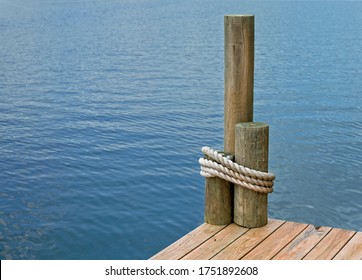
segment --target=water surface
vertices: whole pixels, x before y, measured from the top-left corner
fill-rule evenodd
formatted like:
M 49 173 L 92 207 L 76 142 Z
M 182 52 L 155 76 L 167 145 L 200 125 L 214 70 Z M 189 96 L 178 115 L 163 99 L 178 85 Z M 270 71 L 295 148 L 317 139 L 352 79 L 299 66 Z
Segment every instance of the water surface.
M 223 15 L 228 14 L 256 14 L 255 91 L 255 120 L 270 123 L 270 170 L 277 175 L 275 192 L 269 196 L 269 217 L 357 230 L 362 230 L 362 191 L 361 187 L 362 140 L 361 96 L 362 82 L 362 2 L 246 1 L 189 0 L 183 1 L 142 0 L 104 1 L 0 0 L 0 259 L 146 259 L 202 223 L 204 180 L 199 174 L 198 159 L 201 147 L 206 144 L 217 149 L 223 147 Z

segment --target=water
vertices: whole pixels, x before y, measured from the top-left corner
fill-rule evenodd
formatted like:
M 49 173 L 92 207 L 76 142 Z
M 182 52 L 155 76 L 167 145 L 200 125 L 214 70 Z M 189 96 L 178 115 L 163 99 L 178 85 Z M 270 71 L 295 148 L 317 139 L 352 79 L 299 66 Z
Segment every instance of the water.
M 223 14 L 251 13 L 256 15 L 255 108 L 255 120 L 270 123 L 270 170 L 277 174 L 276 191 L 270 196 L 269 213 L 270 217 L 357 230 L 362 230 L 362 186 L 361 182 L 362 144 L 361 92 L 362 86 L 362 2 L 246 1 L 189 0 L 185 1 L 139 0 L 108 1 L 0 0 L 0 234 L 0 259 L 146 259 L 188 232 L 203 222 L 203 205 L 204 179 L 199 176 L 198 158 L 203 144 L 222 149 L 223 135 Z

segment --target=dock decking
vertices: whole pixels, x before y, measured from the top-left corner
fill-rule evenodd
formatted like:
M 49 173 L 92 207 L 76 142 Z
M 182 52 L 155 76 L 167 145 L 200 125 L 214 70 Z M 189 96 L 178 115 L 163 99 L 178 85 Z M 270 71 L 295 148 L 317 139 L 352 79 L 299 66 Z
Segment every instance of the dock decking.
M 320 227 L 309 224 L 305 224 L 274 219 L 269 219 L 267 225 L 259 228 L 252 228 L 252 229 L 241 227 L 234 223 L 224 226 L 212 225 L 205 223 L 200 226 L 151 258 L 155 260 L 175 260 L 179 259 L 184 260 L 249 260 L 362 260 L 362 232 L 352 231 L 328 227 Z

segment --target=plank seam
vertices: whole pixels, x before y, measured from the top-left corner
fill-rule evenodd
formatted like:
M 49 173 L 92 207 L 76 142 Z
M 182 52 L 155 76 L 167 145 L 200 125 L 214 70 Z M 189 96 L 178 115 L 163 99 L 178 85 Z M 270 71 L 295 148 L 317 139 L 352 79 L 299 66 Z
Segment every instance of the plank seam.
M 340 249 L 331 259 L 332 260 L 336 259 L 335 258 L 345 247 L 357 233 L 357 231 L 354 232 L 354 233 L 348 240 Z
M 161 255 L 166 251 L 178 244 L 181 240 L 190 238 L 194 232 L 196 232 L 202 227 L 207 225 L 207 223 L 203 223 L 194 229 L 190 232 L 178 239 L 162 250 L 156 254 L 151 257 L 150 260 L 153 260 L 160 255 Z M 221 231 L 222 230 L 229 225 L 222 225 L 220 229 L 216 232 L 215 231 L 214 235 Z M 161 258 L 165 260 L 168 259 L 172 259 L 169 257 L 165 258 Z M 174 259 L 179 259 L 179 257 L 175 258 L 171 258 Z M 191 251 L 189 251 L 185 254 L 187 254 Z M 170 252 L 165 253 L 168 254 L 170 254 Z M 199 246 L 198 244 L 196 247 Z M 182 255 L 181 259 L 183 257 Z M 213 236 L 212 234 L 211 236 Z M 192 248 L 191 250 L 193 250 Z
M 271 235 L 276 231 L 283 225 L 287 222 L 285 221 L 282 222 L 282 223 L 271 232 L 262 239 L 257 242 L 252 248 L 241 256 L 240 257 L 238 260 L 240 260 L 245 256 L 255 249 L 258 246 Z
M 299 232 L 295 235 L 293 239 L 292 239 L 281 248 L 280 249 L 280 250 L 271 257 L 270 260 L 274 260 L 272 259 L 276 257 L 276 255 L 277 255 L 286 247 L 297 238 L 299 234 L 305 230 L 310 224 L 306 224 L 306 226 Z
M 195 247 L 177 259 L 180 260 L 192 252 L 203 244 L 209 240 L 217 234 L 228 227 L 231 224 L 227 225 L 226 225 L 220 229 L 220 230 L 216 232 L 208 238 L 206 239 Z
M 249 230 L 247 230 L 240 235 L 232 241 L 229 243 L 215 254 L 210 257 L 209 260 L 210 260 L 218 254 L 229 246 L 233 243 L 238 239 L 249 231 L 250 231 L 250 228 L 247 229 Z
M 301 259 L 302 261 L 312 250 L 313 252 L 313 248 L 314 250 L 316 246 L 321 242 L 322 242 L 323 239 L 327 237 L 325 236 L 328 236 L 332 230 L 333 229 L 331 226 L 330 228 L 326 234 L 315 244 L 314 245 L 310 250 L 306 253 L 305 254 Z

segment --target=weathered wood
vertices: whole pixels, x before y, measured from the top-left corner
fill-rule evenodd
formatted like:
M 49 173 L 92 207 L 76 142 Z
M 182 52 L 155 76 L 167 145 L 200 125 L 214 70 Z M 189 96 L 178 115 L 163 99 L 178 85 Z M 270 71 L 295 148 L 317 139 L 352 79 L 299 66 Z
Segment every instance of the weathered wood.
M 275 256 L 274 255 L 273 259 L 278 260 L 301 260 L 308 252 L 314 248 L 319 241 L 323 239 L 324 235 L 325 237 L 331 229 L 330 227 L 317 227 L 313 225 L 310 225 L 302 232 Z
M 268 157 L 269 135 L 269 126 L 264 123 L 250 122 L 248 123 L 239 123 L 236 125 L 235 136 L 235 161 L 240 164 L 249 168 L 264 172 L 268 172 Z M 266 225 L 268 220 L 267 211 L 267 194 L 263 193 L 259 193 L 237 185 L 234 185 L 234 222 L 242 226 L 251 228 L 256 227 L 260 227 Z
M 205 199 L 204 222 L 215 225 L 226 225 L 232 223 L 232 203 L 233 197 L 232 195 L 231 184 L 228 182 L 216 177 L 206 178 L 205 187 Z
M 328 260 L 333 259 L 362 259 L 362 232 L 347 231 L 340 229 L 332 229 L 325 227 L 316 228 L 312 225 L 303 224 L 291 222 L 286 222 L 281 220 L 269 219 L 268 224 L 263 227 L 250 229 L 241 227 L 234 223 L 227 226 L 222 226 L 210 225 L 205 223 L 151 258 L 152 259 L 193 259 L 230 260 L 244 259 L 253 260 L 288 259 Z
M 254 15 L 231 15 L 224 18 L 225 67 L 224 118 L 224 149 L 226 153 L 234 154 L 235 144 L 235 125 L 239 122 L 249 122 L 253 120 L 253 97 L 254 75 Z M 214 178 L 207 178 L 205 190 L 205 222 L 217 225 L 223 225 L 231 223 L 233 216 L 232 211 L 233 189 L 232 184 L 223 180 Z
M 205 182 L 205 197 L 204 220 L 205 222 L 210 224 L 217 225 L 229 225 L 232 221 L 232 213 L 233 193 L 231 184 L 228 182 L 216 177 L 207 178 Z M 233 160 L 235 156 L 223 153 L 228 159 Z
M 341 250 L 333 259 L 338 260 L 362 260 L 362 232 L 357 232 Z
M 251 229 L 239 238 L 233 242 L 223 250 L 216 255 L 211 259 L 215 260 L 236 260 L 240 259 L 255 248 L 258 245 L 266 238 L 284 223 L 284 221 L 280 220 L 273 219 L 269 219 L 268 223 L 265 227 Z
M 224 113 L 224 150 L 229 153 L 234 154 L 235 142 L 235 125 L 240 122 L 253 122 L 253 98 L 254 76 L 254 15 L 228 15 L 224 17 L 224 34 L 225 38 L 224 43 L 225 76 Z
M 269 236 L 248 254 L 241 259 L 245 260 L 269 260 L 272 258 L 288 244 L 292 240 L 309 225 L 305 224 L 301 224 L 293 222 L 286 222 Z
M 333 258 L 345 245 L 352 237 L 355 233 L 354 231 L 350 231 L 341 229 L 332 229 L 303 259 L 306 260 L 329 260 Z
M 194 230 L 172 244 L 157 254 L 150 258 L 155 260 L 174 259 L 180 259 L 195 248 L 210 238 L 226 226 L 211 225 L 205 223 L 200 226 Z
M 213 257 L 219 252 L 229 245 L 229 243 L 238 238 L 250 229 L 241 227 L 236 224 L 232 223 L 204 243 L 181 259 L 186 260 L 192 260 L 196 259 L 201 260 L 207 260 Z

